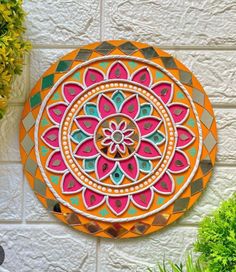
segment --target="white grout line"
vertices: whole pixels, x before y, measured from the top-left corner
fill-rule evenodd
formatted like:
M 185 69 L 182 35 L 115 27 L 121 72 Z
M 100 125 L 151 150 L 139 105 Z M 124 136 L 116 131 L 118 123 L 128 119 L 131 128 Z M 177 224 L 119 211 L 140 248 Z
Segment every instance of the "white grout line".
M 104 0 L 100 0 L 100 41 L 103 41 L 104 35 Z
M 25 185 L 27 181 L 24 175 L 23 177 L 22 192 L 22 224 L 26 224 L 25 212 L 26 200 L 26 188 L 25 190 L 26 186 Z
M 101 271 L 100 268 L 100 253 L 101 251 L 100 252 L 101 247 L 100 249 L 101 245 L 101 238 L 99 237 L 97 238 L 96 249 L 96 272 L 100 272 Z

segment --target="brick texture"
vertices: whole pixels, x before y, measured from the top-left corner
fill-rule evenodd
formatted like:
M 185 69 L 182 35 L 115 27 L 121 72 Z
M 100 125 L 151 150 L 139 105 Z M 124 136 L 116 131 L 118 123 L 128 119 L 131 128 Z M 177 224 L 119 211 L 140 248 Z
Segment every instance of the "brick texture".
M 0 121 L 0 245 L 5 249 L 6 259 L 0 267 L 0 271 L 19 272 L 60 272 L 64 271 L 73 272 L 111 272 L 146 271 L 146 267 L 154 267 L 156 263 L 162 261 L 163 256 L 176 262 L 183 260 L 187 249 L 191 249 L 196 238 L 197 226 L 202 218 L 217 208 L 222 201 L 230 196 L 236 189 L 234 179 L 236 175 L 236 147 L 235 143 L 236 127 L 236 46 L 236 5 L 230 0 L 193 1 L 177 0 L 154 1 L 148 0 L 69 0 L 24 0 L 24 7 L 27 12 L 27 36 L 34 45 L 30 55 L 26 57 L 23 74 L 14 81 L 10 105 L 4 119 Z M 121 38 L 142 41 L 157 45 L 167 50 L 192 70 L 203 85 L 214 106 L 217 121 L 219 138 L 219 151 L 214 174 L 208 187 L 200 199 L 188 213 L 173 225 L 161 231 L 143 238 L 120 241 L 93 238 L 75 231 L 65 226 L 48 213 L 36 198 L 23 176 L 20 160 L 18 138 L 19 131 L 18 126 L 24 101 L 31 89 L 45 70 L 61 56 L 80 45 L 99 40 Z

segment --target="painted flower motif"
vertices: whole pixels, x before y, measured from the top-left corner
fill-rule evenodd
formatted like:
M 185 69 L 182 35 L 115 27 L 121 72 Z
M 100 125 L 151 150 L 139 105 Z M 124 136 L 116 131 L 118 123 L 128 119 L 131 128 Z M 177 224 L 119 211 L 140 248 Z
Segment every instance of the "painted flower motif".
M 123 120 L 120 124 L 116 124 L 116 123 L 111 121 L 108 129 L 103 129 L 104 135 L 106 136 L 102 143 L 103 146 L 109 146 L 110 152 L 110 153 L 114 153 L 118 151 L 117 150 L 121 153 L 125 153 L 125 150 L 128 148 L 126 147 L 134 144 L 134 141 L 129 137 L 134 133 L 134 129 L 127 129 L 127 123 Z
M 73 133 L 82 133 L 88 137 L 79 142 L 74 154 L 75 157 L 85 159 L 85 165 L 88 158 L 94 159 L 94 169 L 99 180 L 102 180 L 111 174 L 112 181 L 116 184 L 120 184 L 125 176 L 133 181 L 137 180 L 140 171 L 145 170 L 145 167 L 140 167 L 141 161 L 146 161 L 146 167 L 150 166 L 147 170 L 151 170 L 151 161 L 150 160 L 161 158 L 161 153 L 157 146 L 165 140 L 164 135 L 157 130 L 161 123 L 160 119 L 154 116 L 149 111 L 148 116 L 140 116 L 140 108 L 138 95 L 132 95 L 126 98 L 121 90 L 114 93 L 113 97 L 114 101 L 104 94 L 100 95 L 96 107 L 96 116 L 92 116 L 88 111 L 86 116 L 81 115 L 75 118 L 75 121 L 78 126 L 79 130 Z M 122 98 L 123 103 L 119 106 L 114 98 L 118 95 Z M 158 135 L 160 140 L 155 142 L 149 137 L 154 135 Z
M 195 138 L 192 132 L 182 125 L 188 116 L 189 110 L 186 105 L 178 103 L 172 103 L 173 87 L 170 82 L 159 82 L 153 85 L 151 73 L 147 67 L 142 67 L 130 75 L 124 64 L 120 61 L 116 61 L 111 66 L 105 76 L 99 69 L 90 68 L 84 73 L 84 85 L 72 82 L 64 84 L 63 89 L 64 102 L 51 105 L 46 109 L 51 120 L 55 125 L 47 130 L 42 136 L 43 141 L 54 150 L 47 160 L 47 169 L 53 172 L 63 174 L 61 189 L 64 194 L 72 194 L 82 191 L 84 203 L 87 209 L 93 209 L 103 204 L 105 201 L 114 214 L 119 215 L 125 212 L 131 200 L 138 207 L 142 209 L 148 209 L 152 203 L 155 191 L 162 194 L 172 194 L 175 188 L 173 174 L 184 172 L 189 168 L 190 163 L 183 149 L 191 144 Z M 155 95 L 164 103 L 169 111 L 176 126 L 178 136 L 176 150 L 174 155 L 169 164 L 168 168 L 161 178 L 149 188 L 143 191 L 129 195 L 110 196 L 101 194 L 83 186 L 67 168 L 60 150 L 59 135 L 59 126 L 70 103 L 78 97 L 86 88 L 106 80 L 113 81 L 120 80 L 130 82 L 150 88 Z M 83 166 L 85 173 L 95 172 L 98 179 L 102 180 L 109 176 L 115 185 L 121 184 L 125 176 L 133 182 L 137 180 L 141 172 L 148 173 L 153 170 L 152 160 L 161 158 L 161 153 L 158 146 L 165 141 L 165 137 L 158 129 L 162 121 L 158 117 L 152 116 L 153 108 L 151 103 L 140 103 L 138 94 L 127 96 L 120 90 L 116 90 L 111 98 L 102 93 L 95 103 L 89 102 L 84 105 L 84 111 L 86 115 L 78 116 L 74 119 L 79 129 L 72 132 L 71 139 L 78 145 L 73 156 L 83 159 Z

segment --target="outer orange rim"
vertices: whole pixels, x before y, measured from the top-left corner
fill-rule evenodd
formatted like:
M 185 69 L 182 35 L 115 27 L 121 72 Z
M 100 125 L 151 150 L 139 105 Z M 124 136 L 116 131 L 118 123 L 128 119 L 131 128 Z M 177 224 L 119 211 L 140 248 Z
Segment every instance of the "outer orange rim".
M 77 230 L 97 236 L 109 238 L 127 238 L 141 236 L 154 232 L 174 222 L 188 210 L 200 196 L 209 181 L 215 161 L 217 149 L 217 134 L 215 118 L 209 99 L 197 79 L 184 65 L 167 53 L 157 48 L 142 43 L 123 40 L 99 42 L 81 47 L 64 56 L 50 67 L 41 77 L 31 92 L 23 110 L 20 128 L 20 151 L 25 174 L 31 187 L 42 204 L 59 219 Z M 40 170 L 36 156 L 36 141 L 35 137 L 36 121 L 43 103 L 48 93 L 52 90 L 53 86 L 58 85 L 55 90 L 54 97 L 49 103 L 59 103 L 60 99 L 55 93 L 63 89 L 62 84 L 71 79 L 66 75 L 75 68 L 73 75 L 78 71 L 75 67 L 79 65 L 86 66 L 82 72 L 89 67 L 98 67 L 104 74 L 108 73 L 110 66 L 117 60 L 115 56 L 123 59 L 130 74 L 134 73 L 143 67 L 142 59 L 145 65 L 162 67 L 164 78 L 160 78 L 160 70 L 150 69 L 154 82 L 169 81 L 174 84 L 174 103 L 186 102 L 181 95 L 182 88 L 177 87 L 178 83 L 185 89 L 191 98 L 199 121 L 199 130 L 195 129 L 191 121 L 194 117 L 189 115 L 182 124 L 195 133 L 196 140 L 183 152 L 187 154 L 190 164 L 189 173 L 196 167 L 194 175 L 181 193 L 177 197 L 177 190 L 181 189 L 181 174 L 174 175 L 175 190 L 168 200 L 173 200 L 170 204 L 156 212 L 150 213 L 151 209 L 155 210 L 153 205 L 162 205 L 154 204 L 144 210 L 138 210 L 135 216 L 141 219 L 130 219 L 125 221 L 103 220 L 108 215 L 99 213 L 105 206 L 98 207 L 88 211 L 81 204 L 77 203 L 76 192 L 69 197 L 74 199 L 74 205 L 84 213 L 79 213 L 64 204 L 69 198 L 65 196 L 65 202 L 60 202 L 48 185 Z M 48 119 L 45 128 L 37 127 L 39 135 L 43 133 L 53 125 Z M 127 217 L 126 213 L 115 215 L 108 209 L 113 219 Z M 154 197 L 155 204 L 160 202 L 160 194 Z M 83 85 L 83 79 L 73 77 L 79 84 Z M 44 156 L 41 161 L 47 160 L 52 150 Z M 45 150 L 41 149 L 38 153 L 42 157 Z M 55 189 L 61 195 L 59 184 Z M 199 149 L 200 137 L 202 141 L 201 150 Z M 142 93 L 147 93 L 144 85 Z M 196 151 L 199 151 L 199 159 L 197 159 Z M 93 216 L 86 216 L 87 211 Z M 42 119 L 45 114 L 45 109 L 42 114 Z M 201 129 L 202 137 L 198 134 Z M 49 146 L 43 147 L 50 150 Z M 100 220 L 98 214 L 102 215 Z

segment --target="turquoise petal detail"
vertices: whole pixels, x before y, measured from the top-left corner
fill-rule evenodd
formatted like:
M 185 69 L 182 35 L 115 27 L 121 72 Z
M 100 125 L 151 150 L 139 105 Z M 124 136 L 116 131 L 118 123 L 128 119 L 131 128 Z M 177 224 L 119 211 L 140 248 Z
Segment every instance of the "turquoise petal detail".
M 85 111 L 87 115 L 98 117 L 99 117 L 97 107 L 95 104 L 91 103 L 87 103 L 85 107 Z
M 112 178 L 113 183 L 117 185 L 121 183 L 124 177 L 124 175 L 120 168 L 119 167 L 118 165 L 111 175 L 111 180 Z
M 155 132 L 149 136 L 146 138 L 150 140 L 155 144 L 159 144 L 162 143 L 165 138 L 163 134 L 160 132 L 157 131 Z
M 118 111 L 120 107 L 125 99 L 125 98 L 122 92 L 118 90 L 119 91 L 117 91 L 113 94 L 112 99 L 114 102 L 117 108 Z
M 150 116 L 152 112 L 153 109 L 151 105 L 149 104 L 142 104 L 140 107 L 140 112 L 138 118 L 144 117 L 146 116 Z
M 95 170 L 95 164 L 96 158 L 92 159 L 84 159 L 84 160 L 83 162 L 85 171 L 90 172 Z
M 87 135 L 83 132 L 81 130 L 77 130 L 73 132 L 71 136 L 73 141 L 76 143 L 80 143 L 81 142 L 89 136 Z
M 145 172 L 145 173 L 151 171 L 152 169 L 152 163 L 148 160 L 143 159 L 139 158 L 137 158 L 138 160 L 139 167 L 140 171 Z

